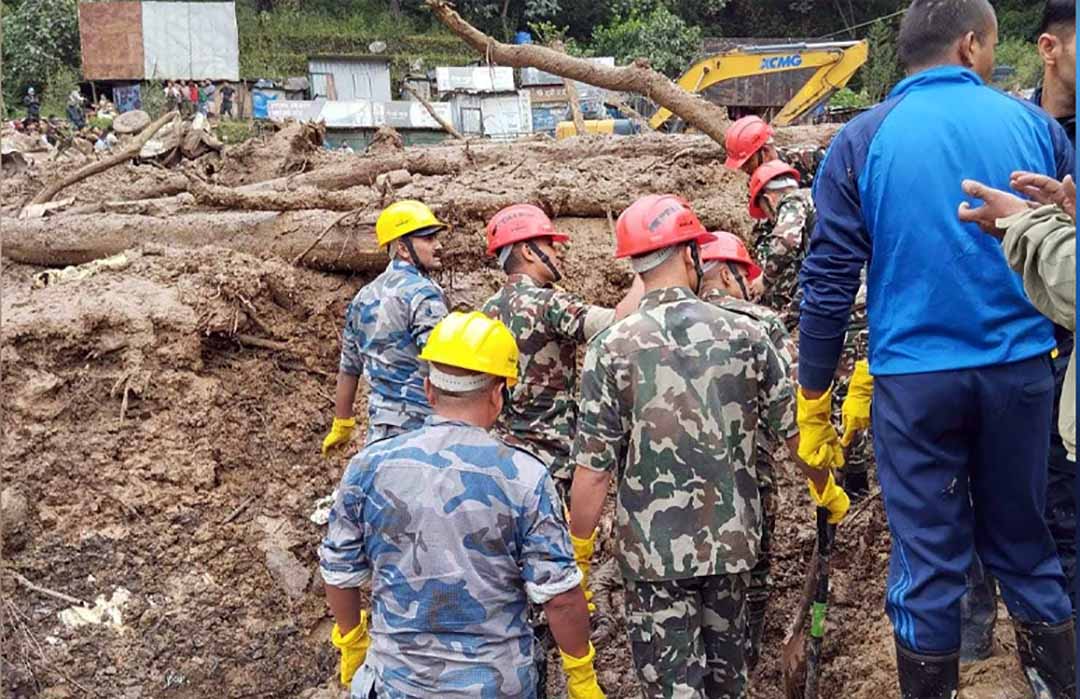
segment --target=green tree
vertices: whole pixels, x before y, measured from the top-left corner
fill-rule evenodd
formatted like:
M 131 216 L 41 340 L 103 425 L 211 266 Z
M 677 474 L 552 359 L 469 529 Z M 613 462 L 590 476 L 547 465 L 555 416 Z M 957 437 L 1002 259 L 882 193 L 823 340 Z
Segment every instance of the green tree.
M 684 71 L 701 50 L 702 31 L 699 27 L 690 25 L 674 13 L 664 4 L 659 3 L 644 11 L 638 8 L 649 3 L 633 3 L 626 15 L 617 15 L 610 23 L 599 27 L 593 32 L 592 51 L 595 55 L 614 56 L 618 63 L 625 63 L 637 58 L 647 58 L 653 68 L 671 77 L 676 77 Z
M 50 79 L 66 68 L 78 71 L 81 64 L 76 0 L 26 0 L 14 6 L 5 3 L 3 10 L 3 28 L 4 40 L 2 49 L 4 102 L 8 109 L 17 108 L 27 87 L 32 86 L 43 92 L 48 90 Z
M 896 44 L 897 32 L 894 24 L 884 20 L 879 20 L 870 27 L 867 38 L 869 45 L 869 54 L 867 63 L 862 69 L 862 82 L 863 90 L 873 102 L 881 101 L 903 76 L 903 71 L 899 61 Z

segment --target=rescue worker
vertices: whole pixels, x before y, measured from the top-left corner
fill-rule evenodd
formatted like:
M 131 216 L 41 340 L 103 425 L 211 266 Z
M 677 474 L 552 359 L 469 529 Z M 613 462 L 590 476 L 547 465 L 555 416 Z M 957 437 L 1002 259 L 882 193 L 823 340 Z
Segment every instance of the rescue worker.
M 750 256 L 742 240 L 730 232 L 720 231 L 712 234 L 712 239 L 700 246 L 703 275 L 700 292 L 701 299 L 731 313 L 744 317 L 754 324 L 771 343 L 781 361 L 785 374 L 791 376 L 794 364 L 794 346 L 791 338 L 778 314 L 771 309 L 749 301 L 749 288 L 762 271 Z M 777 508 L 774 476 L 777 456 L 783 448 L 764 429 L 758 431 L 755 438 L 758 491 L 763 514 L 761 532 L 761 554 L 751 573 L 746 595 L 747 603 L 747 667 L 752 673 L 759 659 L 769 593 L 770 552 Z
M 816 218 L 816 212 L 810 189 L 799 189 L 799 174 L 795 169 L 779 160 L 771 160 L 758 167 L 751 176 L 748 207 L 751 218 L 766 223 L 755 240 L 756 256 L 761 262 L 763 273 L 760 278 L 763 289 L 761 303 L 779 312 L 788 330 L 792 331 L 798 326 L 799 306 L 798 276 L 808 239 Z
M 794 332 L 798 325 L 800 294 L 798 284 L 798 274 L 817 215 L 810 189 L 798 188 L 798 172 L 777 159 L 758 167 L 751 179 L 749 210 L 751 217 L 765 221 L 772 227 L 764 229 L 757 241 L 758 254 L 765 272 L 755 280 L 762 288 L 761 303 L 779 311 L 789 331 Z M 866 366 L 856 364 L 868 356 L 868 332 L 865 283 L 857 294 L 836 375 L 836 387 L 832 394 L 834 417 L 842 417 L 842 407 L 848 392 L 848 383 L 855 375 L 861 386 L 870 379 Z M 845 449 L 844 487 L 853 501 L 859 501 L 867 494 L 869 487 L 869 469 L 872 458 L 872 444 L 865 431 L 845 430 L 842 445 Z
M 1055 326 L 1056 356 L 1053 361 L 1056 397 L 1051 425 L 1046 512 L 1046 518 L 1057 547 L 1070 590 L 1075 589 L 1077 567 L 1076 546 L 1077 518 L 1076 485 L 1076 465 L 1068 460 L 1062 434 L 1058 430 L 1058 410 L 1066 381 L 1066 375 L 1073 353 L 1074 333 L 1059 323 Z M 1037 42 L 1038 50 L 1044 65 L 1042 82 L 1031 99 L 1061 124 L 1075 148 L 1076 118 L 1076 45 L 1075 0 L 1048 0 L 1045 5 Z
M 359 378 L 362 374 L 369 385 L 367 443 L 419 428 L 431 410 L 424 392 L 425 365 L 418 359 L 432 329 L 448 312 L 444 291 L 428 274 L 441 268 L 439 234 L 448 229 L 427 206 L 418 201 L 402 200 L 392 204 L 382 211 L 376 222 L 376 236 L 379 246 L 386 248 L 391 259 L 385 271 L 358 292 L 348 307 L 342 339 L 333 424 L 322 445 L 324 456 L 335 446 L 348 443 L 355 427 L 354 406 Z
M 611 475 L 617 473 L 616 557 L 625 587 L 626 618 L 635 666 L 645 697 L 742 697 L 746 691 L 745 639 L 745 596 L 750 574 L 760 555 L 761 509 L 754 463 L 755 425 L 761 425 L 794 450 L 798 440 L 791 383 L 771 342 L 746 319 L 698 299 L 702 275 L 700 246 L 709 236 L 687 203 L 674 195 L 649 195 L 638 200 L 622 213 L 616 225 L 616 258 L 627 258 L 644 283 L 645 294 L 638 310 L 590 340 L 583 370 L 580 416 L 572 457 L 576 467 L 571 496 L 571 535 L 578 561 L 587 577 L 591 550 Z M 802 465 L 810 480 L 811 495 L 839 522 L 849 505 L 828 469 L 811 470 Z
M 518 342 L 520 376 L 495 427 L 503 440 L 524 447 L 547 463 L 561 496 L 567 498 L 573 471 L 569 462 L 570 450 L 577 424 L 577 349 L 591 337 L 614 322 L 617 316 L 616 310 L 590 305 L 580 297 L 554 286 L 562 279 L 560 253 L 556 246 L 569 240 L 569 236 L 556 230 L 547 215 L 535 205 L 517 204 L 500 210 L 487 225 L 487 255 L 498 256 L 500 265 L 508 276 L 504 286 L 482 305 L 483 312 L 507 325 Z M 629 312 L 640 298 L 640 293 L 631 292 L 620 305 L 623 315 Z
M 741 170 L 750 177 L 758 167 L 769 161 L 779 159 L 795 168 L 798 172 L 800 181 L 806 186 L 810 186 L 825 154 L 824 149 L 819 146 L 800 146 L 788 148 L 779 148 L 775 145 L 773 128 L 759 116 L 751 115 L 739 119 L 732 123 L 725 132 L 725 148 L 728 155 L 724 166 L 732 170 Z
M 603 699 L 594 668 L 588 615 L 560 501 L 544 464 L 530 454 L 504 444 L 488 434 L 502 409 L 506 385 L 516 382 L 518 351 L 507 327 L 479 313 L 451 313 L 431 331 L 420 358 L 431 364 L 423 386 L 434 412 L 418 430 L 367 445 L 352 459 L 341 482 L 320 553 L 321 570 L 335 623 L 331 640 L 341 651 L 340 679 L 357 699 L 512 697 L 535 698 L 537 681 L 532 655 L 547 652 L 535 646 L 527 618 L 528 603 L 542 604 L 562 658 L 570 699 Z M 370 582 L 373 611 L 369 624 L 360 588 Z
M 801 271 L 802 300 L 799 347 L 799 423 L 823 422 L 851 308 L 866 265 L 876 464 L 891 532 L 892 550 L 886 605 L 896 636 L 898 680 L 903 698 L 935 699 L 956 696 L 959 681 L 960 603 L 975 552 L 1000 586 L 1022 648 L 1040 648 L 1040 654 L 1021 653 L 1021 663 L 1038 696 L 1071 697 L 1075 683 L 1074 629 L 1062 571 L 1044 516 L 1048 440 L 1054 382 L 1049 360 L 1054 341 L 1051 324 L 1034 309 L 994 241 L 956 218 L 963 176 L 1001 188 L 1016 167 L 1061 177 L 1073 170 L 1074 154 L 1064 130 L 1042 111 L 984 85 L 992 71 L 997 32 L 996 16 L 988 0 L 914 0 L 904 15 L 897 47 L 908 74 L 883 103 L 849 123 L 836 136 L 814 183 L 818 218 Z M 836 456 L 840 447 L 837 433 L 801 431 L 800 452 Z

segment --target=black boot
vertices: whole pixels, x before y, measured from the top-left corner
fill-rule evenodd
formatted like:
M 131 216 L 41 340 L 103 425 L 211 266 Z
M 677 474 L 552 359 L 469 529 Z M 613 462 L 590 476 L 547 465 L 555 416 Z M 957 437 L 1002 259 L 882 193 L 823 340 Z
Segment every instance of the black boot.
M 853 472 L 845 472 L 842 487 L 849 497 L 851 505 L 855 505 L 866 497 L 869 491 L 869 477 L 867 471 L 857 471 Z
M 1023 668 L 1036 699 L 1073 699 L 1076 695 L 1076 648 L 1074 622 L 1070 619 L 1057 625 L 1014 621 L 1018 650 Z
M 908 650 L 896 642 L 897 670 L 902 699 L 953 699 L 957 696 L 959 680 L 959 653 L 953 653 L 946 655 L 927 655 Z
M 760 658 L 767 605 L 767 598 L 747 600 L 747 644 L 746 661 L 748 671 L 753 672 Z

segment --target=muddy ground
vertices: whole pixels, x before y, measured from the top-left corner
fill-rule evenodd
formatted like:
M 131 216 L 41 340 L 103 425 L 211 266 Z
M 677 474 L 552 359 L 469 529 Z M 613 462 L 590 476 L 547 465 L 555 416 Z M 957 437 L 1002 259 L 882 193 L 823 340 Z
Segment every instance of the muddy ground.
M 336 697 L 337 654 L 328 641 L 331 622 L 321 592 L 315 551 L 323 529 L 308 520 L 316 501 L 334 488 L 348 456 L 323 459 L 318 450 L 331 418 L 341 319 L 350 298 L 372 275 L 320 274 L 271 257 L 206 246 L 195 250 L 148 244 L 135 253 L 128 268 L 45 288 L 32 288 L 37 268 L 5 262 L 0 277 L 2 332 L 4 566 L 35 586 L 90 601 L 123 588 L 131 593 L 117 624 L 67 628 L 57 614 L 71 604 L 29 587 L 12 575 L 2 575 L 3 681 L 5 697 L 64 697 Z M 891 630 L 882 609 L 889 542 L 880 500 L 876 498 L 841 527 L 836 540 L 822 697 L 896 698 Z M 789 476 L 783 482 L 765 656 L 753 680 L 753 697 L 782 698 L 779 644 L 798 598 L 813 544 L 812 510 L 803 485 Z M 611 223 L 606 218 L 562 219 L 555 223 L 572 234 L 565 286 L 597 302 L 614 303 L 631 275 L 612 259 Z M 456 228 L 441 280 L 456 308 L 474 307 L 496 289 L 502 276 L 480 252 L 482 225 L 475 221 Z M 613 579 L 605 586 L 600 575 L 598 593 L 613 611 L 595 663 L 610 698 L 637 696 L 618 608 L 622 600 Z M 1002 622 L 994 659 L 965 668 L 965 697 L 987 699 L 1026 698 L 1007 625 Z M 132 199 L 177 175 L 151 166 L 130 166 L 77 186 L 74 193 L 84 203 L 123 190 Z M 720 171 L 700 166 L 685 183 L 692 200 L 705 186 L 724 189 L 709 200 L 730 202 L 724 214 L 744 233 L 750 224 L 741 211 L 746 179 Z M 234 184 L 278 175 L 283 166 L 242 151 L 233 160 L 259 164 L 227 175 Z M 41 182 L 28 177 L 4 182 L 3 197 L 34 192 Z M 312 159 L 336 161 L 347 156 L 316 153 Z M 610 537 L 601 546 L 600 560 L 610 558 Z M 514 172 L 500 186 L 514 187 Z M 517 176 L 536 177 L 529 166 Z

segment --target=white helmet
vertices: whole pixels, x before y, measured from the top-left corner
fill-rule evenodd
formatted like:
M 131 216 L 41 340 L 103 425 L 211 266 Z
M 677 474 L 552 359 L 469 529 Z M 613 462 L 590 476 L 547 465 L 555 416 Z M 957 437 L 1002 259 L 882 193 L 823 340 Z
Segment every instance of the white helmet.
M 31 85 L 28 89 L 28 94 L 35 94 L 35 88 L 32 86 Z

